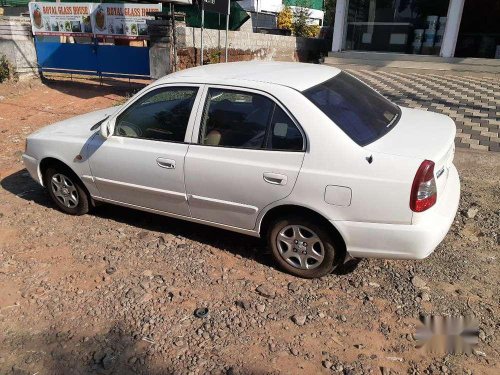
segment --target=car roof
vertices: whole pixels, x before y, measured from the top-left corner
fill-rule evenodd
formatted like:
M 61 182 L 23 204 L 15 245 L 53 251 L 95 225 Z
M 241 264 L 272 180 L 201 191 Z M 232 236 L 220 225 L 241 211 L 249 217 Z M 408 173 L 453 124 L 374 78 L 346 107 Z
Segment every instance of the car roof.
M 191 82 L 211 84 L 227 84 L 245 81 L 250 82 L 257 82 L 273 84 L 285 86 L 301 91 L 305 90 L 329 79 L 337 75 L 342 70 L 329 66 L 304 63 L 259 61 L 247 61 L 245 62 L 236 62 L 213 64 L 191 68 L 173 73 L 163 77 L 156 82 L 157 84 L 175 82 Z

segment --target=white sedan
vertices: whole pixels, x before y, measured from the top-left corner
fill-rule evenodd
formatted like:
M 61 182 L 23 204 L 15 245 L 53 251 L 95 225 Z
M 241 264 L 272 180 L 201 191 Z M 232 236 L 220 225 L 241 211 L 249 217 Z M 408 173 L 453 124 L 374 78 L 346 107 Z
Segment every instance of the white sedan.
M 351 75 L 332 67 L 294 63 L 266 62 L 244 62 L 212 65 L 190 69 L 168 75 L 143 89 L 123 105 L 72 118 L 41 129 L 28 137 L 23 160 L 32 177 L 46 188 L 54 203 L 64 212 L 75 215 L 86 214 L 97 200 L 223 228 L 254 236 L 265 236 L 276 261 L 284 270 L 301 277 L 310 278 L 323 276 L 342 263 L 347 256 L 399 259 L 421 259 L 429 255 L 443 239 L 453 222 L 458 206 L 460 191 L 459 175 L 453 163 L 456 126 L 448 116 L 397 106 Z

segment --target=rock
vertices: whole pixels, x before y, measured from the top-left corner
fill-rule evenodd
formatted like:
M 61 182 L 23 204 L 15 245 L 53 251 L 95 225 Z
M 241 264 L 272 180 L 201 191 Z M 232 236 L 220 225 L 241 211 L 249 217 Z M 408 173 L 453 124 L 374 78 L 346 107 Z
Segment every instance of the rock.
M 297 356 L 299 355 L 299 351 L 295 348 L 291 348 L 291 349 L 290 351 L 293 356 Z
M 363 349 L 364 347 L 364 345 L 362 344 L 354 344 L 354 347 L 358 349 Z
M 430 301 L 431 298 L 429 293 L 425 292 L 422 292 L 420 295 L 421 300 L 426 302 Z
M 369 282 L 369 285 L 376 288 L 380 287 L 380 284 L 373 282 Z
M 150 293 L 146 293 L 141 297 L 139 298 L 138 303 L 145 303 L 149 301 L 153 298 L 153 295 Z
M 102 360 L 102 365 L 105 370 L 111 369 L 110 368 L 114 365 L 116 357 L 114 355 L 110 354 L 106 354 Z
M 116 268 L 114 266 L 110 266 L 106 268 L 105 272 L 109 275 L 114 274 L 116 272 Z
M 256 307 L 257 311 L 261 313 L 263 313 L 265 311 L 266 307 L 264 304 L 257 304 Z
M 142 274 L 143 276 L 148 277 L 148 278 L 153 276 L 153 272 L 150 270 L 145 270 Z
M 325 367 L 327 369 L 331 369 L 333 365 L 333 363 L 332 362 L 328 360 L 324 360 L 322 363 L 324 368 Z
M 294 292 L 298 291 L 300 288 L 300 284 L 297 282 L 293 281 L 288 284 L 288 290 Z
M 347 320 L 346 316 L 344 315 L 342 315 L 341 314 L 340 319 L 342 322 L 346 322 Z
M 106 354 L 102 352 L 98 351 L 95 351 L 93 355 L 93 359 L 94 363 L 100 363 L 102 359 L 103 359 Z
M 485 341 L 486 337 L 486 335 L 484 331 L 482 330 L 480 330 L 479 333 L 479 338 L 483 341 Z
M 116 359 L 112 349 L 110 348 L 106 348 L 106 349 L 99 351 L 94 352 L 93 357 L 93 362 L 97 364 L 101 364 L 105 369 L 109 369 L 114 363 Z
M 245 310 L 249 310 L 251 307 L 251 305 L 249 301 L 243 300 L 239 300 L 234 304 L 239 307 Z
M 472 219 L 476 216 L 479 211 L 479 208 L 475 206 L 472 206 L 467 210 L 466 215 L 467 218 Z
M 142 296 L 144 293 L 143 289 L 139 287 L 132 287 L 134 288 L 130 288 L 125 294 L 126 298 L 134 298 Z
M 477 356 L 486 357 L 486 353 L 483 352 L 475 349 L 473 349 L 473 353 Z
M 264 297 L 273 299 L 276 295 L 276 292 L 268 286 L 264 284 L 261 285 L 256 288 L 256 290 L 257 292 Z
M 137 357 L 133 356 L 128 359 L 128 363 L 132 365 L 136 363 L 137 361 Z
M 413 285 L 414 286 L 419 289 L 426 289 L 427 287 L 426 281 L 421 278 L 418 276 L 414 276 L 411 281 Z
M 293 315 L 291 318 L 292 321 L 299 326 L 303 326 L 305 324 L 306 320 L 306 316 L 304 315 Z

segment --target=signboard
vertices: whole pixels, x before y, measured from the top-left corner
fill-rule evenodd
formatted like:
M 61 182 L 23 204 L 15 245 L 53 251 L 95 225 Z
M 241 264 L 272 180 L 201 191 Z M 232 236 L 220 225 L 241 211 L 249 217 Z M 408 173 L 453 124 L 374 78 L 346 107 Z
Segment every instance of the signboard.
M 204 10 L 208 12 L 212 12 L 216 13 L 225 14 L 227 15 L 229 10 L 229 1 L 231 0 L 203 0 L 204 2 Z
M 103 4 L 95 4 L 95 8 L 92 14 L 92 22 L 94 33 L 97 37 L 117 37 L 129 39 L 137 39 L 146 38 L 148 34 L 146 22 L 147 19 L 155 19 L 147 14 L 151 12 L 160 12 L 162 8 L 161 4 L 145 4 L 107 3 Z
M 92 36 L 93 31 L 91 24 L 91 18 L 92 4 L 88 3 L 47 3 L 29 2 L 29 9 L 33 34 L 38 35 L 63 35 L 86 36 Z
M 108 4 L 86 3 L 61 3 L 29 2 L 29 8 L 33 35 L 53 35 L 109 37 L 131 39 L 144 39 L 148 37 L 146 20 L 155 18 L 146 15 L 150 12 L 160 12 L 162 8 L 161 4 Z

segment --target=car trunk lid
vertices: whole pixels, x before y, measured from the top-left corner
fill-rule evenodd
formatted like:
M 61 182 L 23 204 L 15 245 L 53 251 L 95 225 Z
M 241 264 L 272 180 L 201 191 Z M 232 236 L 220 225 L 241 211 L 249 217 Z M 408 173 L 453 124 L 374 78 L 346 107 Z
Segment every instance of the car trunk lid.
M 365 149 L 376 152 L 405 157 L 415 158 L 423 160 L 431 160 L 436 164 L 434 168 L 438 193 L 444 189 L 448 175 L 448 170 L 453 161 L 455 147 L 454 146 L 454 140 L 456 132 L 456 127 L 454 121 L 447 116 L 436 113 L 401 107 L 401 117 L 393 129 L 381 138 L 365 147 Z

